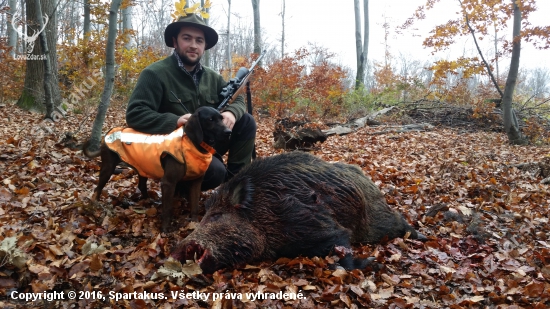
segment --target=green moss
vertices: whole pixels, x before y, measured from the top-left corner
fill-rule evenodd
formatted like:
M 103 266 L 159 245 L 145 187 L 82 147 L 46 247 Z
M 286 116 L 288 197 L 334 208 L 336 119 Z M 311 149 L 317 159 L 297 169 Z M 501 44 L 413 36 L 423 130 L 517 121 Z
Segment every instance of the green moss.
M 36 99 L 30 92 L 25 89 L 17 102 L 17 106 L 25 110 L 31 110 L 35 111 L 44 112 L 45 110 L 43 105 L 38 103 Z

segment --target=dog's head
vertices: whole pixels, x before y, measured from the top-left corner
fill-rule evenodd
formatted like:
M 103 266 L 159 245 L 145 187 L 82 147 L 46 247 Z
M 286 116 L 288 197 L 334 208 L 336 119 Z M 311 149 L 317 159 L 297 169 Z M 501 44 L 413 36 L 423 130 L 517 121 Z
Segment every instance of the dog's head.
M 211 107 L 200 107 L 193 113 L 186 124 L 184 129 L 186 134 L 188 135 L 190 139 L 197 148 L 202 141 L 213 147 L 219 143 L 227 143 L 231 134 L 231 130 L 226 127 L 223 123 L 223 118 L 219 111 Z

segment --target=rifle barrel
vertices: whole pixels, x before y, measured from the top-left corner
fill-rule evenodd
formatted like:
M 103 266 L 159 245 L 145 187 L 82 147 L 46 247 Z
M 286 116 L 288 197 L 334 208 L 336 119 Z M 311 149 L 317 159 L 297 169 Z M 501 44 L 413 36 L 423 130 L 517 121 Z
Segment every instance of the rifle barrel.
M 246 67 L 241 67 L 236 74 L 236 81 L 231 88 L 232 91 L 228 91 L 227 95 L 221 94 L 225 97 L 220 104 L 217 109 L 221 110 L 227 106 L 232 98 L 237 94 L 241 92 L 241 86 L 246 83 L 248 79 L 253 72 L 255 67 L 266 54 L 266 49 L 261 54 L 251 66 L 248 70 Z

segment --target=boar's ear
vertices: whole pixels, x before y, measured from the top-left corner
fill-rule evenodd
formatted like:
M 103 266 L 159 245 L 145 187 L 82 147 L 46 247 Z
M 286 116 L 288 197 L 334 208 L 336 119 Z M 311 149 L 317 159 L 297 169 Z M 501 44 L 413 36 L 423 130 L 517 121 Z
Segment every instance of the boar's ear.
M 243 181 L 238 182 L 233 191 L 231 202 L 234 207 L 238 209 L 244 208 L 248 208 L 251 204 L 254 188 L 249 178 L 246 177 L 241 180 Z

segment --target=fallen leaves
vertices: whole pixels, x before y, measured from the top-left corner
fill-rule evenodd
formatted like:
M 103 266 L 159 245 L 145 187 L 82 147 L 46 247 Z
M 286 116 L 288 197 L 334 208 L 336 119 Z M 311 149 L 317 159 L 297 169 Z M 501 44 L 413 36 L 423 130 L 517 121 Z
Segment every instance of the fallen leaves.
M 346 136 L 332 136 L 314 153 L 328 161 L 340 161 L 359 165 L 378 185 L 389 203 L 430 240 L 423 243 L 406 237 L 375 246 L 355 245 L 353 254 L 365 258 L 373 255 L 383 267 L 380 271 L 333 269 L 334 261 L 347 253 L 336 247 L 334 256 L 262 261 L 236 269 L 226 269 L 205 276 L 194 262 L 183 265 L 168 258 L 171 248 L 194 229 L 197 223 L 184 221 L 187 211 L 185 200 L 179 200 L 176 207 L 182 214 L 178 231 L 165 235 L 159 232 L 160 190 L 158 182 L 149 181 L 149 199 L 141 201 L 135 173 L 125 169 L 108 183 L 98 204 L 89 201 L 97 179 L 100 160 L 88 160 L 79 152 L 61 148 L 57 140 L 63 132 L 48 133 L 39 138 L 22 133 L 31 130 L 33 114 L 6 105 L 12 121 L 1 125 L 6 137 L 0 140 L 0 284 L 0 294 L 6 295 L 11 291 L 81 291 L 109 293 L 164 293 L 165 299 L 122 299 L 117 303 L 108 298 L 57 302 L 58 306 L 127 308 L 172 307 L 301 308 L 345 308 L 380 307 L 397 308 L 444 307 L 455 308 L 497 306 L 506 307 L 543 308 L 550 300 L 550 244 L 548 223 L 550 198 L 549 191 L 534 174 L 512 167 L 516 163 L 538 161 L 548 153 L 548 149 L 529 146 L 508 146 L 504 134 L 484 132 L 459 134 L 452 130 L 438 128 L 429 132 L 413 132 L 372 136 L 368 127 Z M 273 120 L 258 119 L 257 151 L 260 157 L 279 153 L 272 148 Z M 170 297 L 171 291 L 177 295 L 205 293 L 241 294 L 242 299 L 207 299 Z M 280 292 L 305 295 L 302 299 L 250 299 L 245 295 L 276 295 Z M 68 115 L 61 127 L 78 127 L 83 120 L 84 115 Z M 2 307 L 31 306 L 35 304 L 11 302 L 9 298 L 0 302 Z M 106 127 L 119 125 L 123 120 L 108 116 Z M 81 131 L 77 136 L 82 141 L 89 134 Z M 201 206 L 207 197 L 207 193 L 201 196 Z M 118 114 L 123 115 L 123 107 L 119 107 Z
M 21 270 L 26 264 L 27 256 L 17 246 L 17 241 L 15 237 L 8 237 L 3 239 L 0 243 L 0 267 L 7 265 L 12 265 Z

